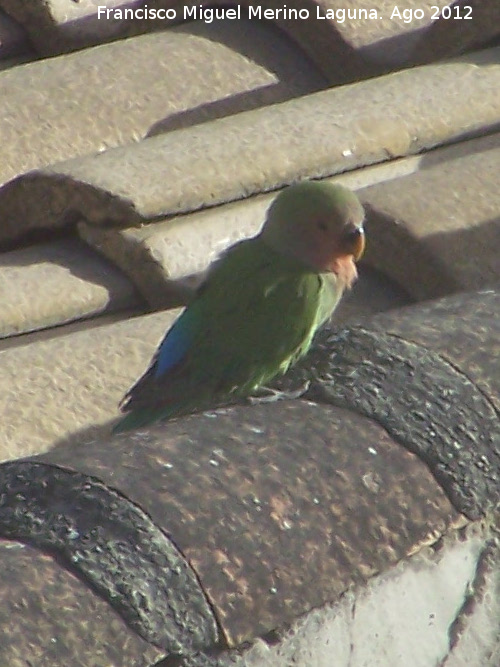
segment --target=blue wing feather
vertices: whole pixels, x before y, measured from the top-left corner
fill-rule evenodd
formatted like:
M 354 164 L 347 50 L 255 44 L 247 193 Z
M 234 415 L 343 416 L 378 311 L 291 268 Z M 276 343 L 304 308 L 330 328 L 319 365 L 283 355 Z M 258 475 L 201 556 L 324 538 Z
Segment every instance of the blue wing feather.
M 194 323 L 192 313 L 188 307 L 174 324 L 168 332 L 161 343 L 158 350 L 155 370 L 154 375 L 156 379 L 165 374 L 184 359 L 191 346 L 194 331 L 193 327 Z

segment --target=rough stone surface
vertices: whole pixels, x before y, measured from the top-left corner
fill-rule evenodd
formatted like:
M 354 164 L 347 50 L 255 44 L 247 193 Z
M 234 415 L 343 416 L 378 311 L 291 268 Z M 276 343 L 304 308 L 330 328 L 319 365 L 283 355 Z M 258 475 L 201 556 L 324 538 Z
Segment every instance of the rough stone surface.
M 498 542 L 492 539 L 485 546 L 478 561 L 475 575 L 461 609 L 461 613 L 457 618 L 451 629 L 450 637 L 451 641 L 451 651 L 443 663 L 443 667 L 463 667 L 476 664 L 480 667 L 494 667 L 499 663 L 500 653 L 500 629 L 498 621 L 500 617 L 500 550 Z
M 402 337 L 437 353 L 463 372 L 488 398 L 500 413 L 500 321 L 498 315 L 500 311 L 500 296 L 498 288 L 475 293 L 461 294 L 380 315 L 372 319 L 369 325 L 371 329 Z
M 414 63 L 409 57 L 419 35 L 431 25 L 435 12 L 432 7 L 440 8 L 448 4 L 448 0 L 423 0 L 418 7 L 424 12 L 422 18 L 414 16 L 415 4 L 410 0 L 401 0 L 397 6 L 399 12 L 394 11 L 395 5 L 388 0 L 350 0 L 347 4 L 338 0 L 291 0 L 285 5 L 278 0 L 265 2 L 261 9 L 275 10 L 262 19 L 271 21 L 296 41 L 322 69 L 332 83 L 350 81 L 372 75 L 387 65 L 395 66 Z M 183 4 L 180 0 L 150 0 L 146 5 L 153 9 L 163 8 L 176 9 L 175 20 L 158 19 L 120 18 L 114 13 L 111 19 L 97 18 L 98 0 L 84 0 L 69 6 L 65 0 L 35 0 L 29 3 L 21 0 L 1 0 L 0 4 L 28 30 L 31 38 L 41 53 L 52 54 L 123 36 L 168 27 L 184 19 Z M 113 9 L 142 7 L 140 0 L 107 0 L 106 7 Z M 254 2 L 244 0 L 238 4 L 241 8 L 241 20 L 229 21 L 235 32 L 241 32 L 241 24 L 248 15 L 247 5 L 256 6 Z M 285 6 L 289 10 L 308 10 L 309 17 L 296 19 L 282 12 Z M 203 17 L 198 9 L 196 15 L 189 15 L 201 22 Z M 224 7 L 226 3 L 219 1 L 212 3 L 212 7 Z M 335 11 L 336 20 L 327 14 Z M 456 29 L 458 39 L 462 33 Z
M 304 385 L 305 380 L 312 381 L 304 397 L 350 407 L 372 417 L 385 426 L 394 438 L 419 455 L 428 465 L 459 509 L 473 518 L 494 510 L 499 501 L 500 439 L 498 412 L 498 348 L 496 294 L 487 292 L 454 297 L 377 316 L 360 326 L 321 332 L 311 353 L 275 385 L 285 390 Z
M 309 609 L 335 599 L 354 581 L 362 581 L 442 534 L 460 518 L 421 461 L 391 441 L 382 427 L 358 415 L 342 409 L 284 400 L 274 405 L 247 406 L 194 416 L 110 439 L 83 440 L 71 447 L 59 447 L 37 460 L 76 469 L 112 485 L 144 509 L 169 536 L 192 565 L 212 606 L 228 644 L 235 645 L 289 621 Z
M 499 572 L 490 566 L 488 584 L 479 596 L 475 588 L 477 572 L 487 546 L 487 537 L 479 533 L 458 541 L 455 535 L 444 539 L 438 550 L 430 547 L 400 563 L 390 571 L 371 579 L 362 590 L 354 588 L 344 595 L 337 604 L 317 609 L 298 619 L 291 626 L 257 640 L 239 654 L 224 653 L 211 661 L 184 660 L 180 667 L 229 667 L 288 667 L 292 665 L 322 667 L 364 667 L 368 665 L 411 665 L 415 667 L 426 667 L 444 662 L 447 667 L 494 667 L 491 657 L 497 645 L 499 592 L 495 576 Z M 461 616 L 464 603 L 474 599 L 474 608 L 470 603 L 469 624 L 475 627 L 475 643 L 459 654 L 453 647 L 449 631 Z M 463 638 L 470 637 L 472 628 L 467 628 Z M 158 667 L 167 667 L 168 663 L 160 661 Z
M 355 409 L 383 425 L 393 438 L 425 461 L 458 510 L 474 519 L 500 507 L 500 438 L 499 415 L 489 400 L 462 372 L 427 349 L 393 336 L 356 327 L 318 336 L 317 344 L 307 362 L 290 372 L 278 385 L 287 384 L 297 375 L 313 379 L 305 397 Z
M 369 187 L 361 191 L 360 195 L 367 209 L 369 242 L 367 246 L 365 259 L 371 265 L 383 270 L 417 299 L 434 298 L 455 291 L 480 289 L 500 282 L 500 264 L 498 260 L 500 245 L 500 195 L 497 176 L 500 169 L 500 133 L 490 137 L 490 146 L 479 152 L 442 162 L 429 153 L 427 168 L 425 155 L 419 172 Z
M 48 449 L 58 440 L 77 436 L 80 429 L 95 435 L 111 417 L 117 416 L 119 402 L 125 391 L 144 369 L 165 331 L 171 324 L 177 313 L 167 312 L 107 325 L 0 351 L 0 393 L 2 397 L 2 418 L 0 422 L 0 435 L 1 459 L 10 459 Z
M 500 4 L 495 0 L 456 0 L 450 4 L 449 10 L 445 10 L 444 15 L 439 17 L 422 35 L 415 47 L 413 62 L 418 63 L 431 62 L 440 58 L 453 56 L 462 53 L 471 48 L 486 44 L 490 39 L 500 35 Z
M 128 628 L 115 611 L 74 575 L 64 568 L 49 555 L 17 542 L 0 539 L 0 623 L 2 639 L 0 643 L 0 664 L 11 667 L 26 667 L 31 664 L 37 667 L 66 667 L 71 664 L 77 667 L 108 667 L 112 665 L 126 665 L 130 667 L 147 667 L 165 653 L 146 642 Z
M 110 148 L 139 141 L 158 120 L 163 119 L 163 126 L 167 129 L 198 123 L 212 118 L 279 101 L 318 89 L 325 83 L 322 77 L 302 54 L 291 46 L 285 37 L 253 22 L 245 27 L 236 44 L 226 23 L 195 25 L 109 44 L 61 57 L 36 62 L 0 73 L 0 94 L 2 98 L 3 116 L 0 124 L 3 158 L 0 168 L 0 182 L 4 182 L 27 170 L 79 156 L 98 153 Z
M 163 114 L 148 131 L 148 136 L 189 126 L 300 96 L 327 87 L 327 81 L 296 45 L 270 23 L 241 20 L 235 25 L 233 21 L 218 20 L 208 24 L 197 21 L 173 28 L 169 32 L 191 44 L 191 50 L 200 43 L 197 59 L 184 57 L 178 73 L 178 87 L 186 91 L 186 97 L 191 90 L 195 77 L 200 79 L 198 86 L 205 94 L 205 100 L 177 113 Z M 214 99 L 212 91 L 214 84 L 222 90 L 218 99 Z M 214 52 L 209 54 L 209 44 Z
M 174 545 L 139 508 L 99 481 L 88 476 L 54 467 L 28 462 L 5 463 L 0 470 L 0 535 L 5 538 L 24 540 L 43 550 L 56 555 L 65 566 L 76 573 L 102 596 L 141 637 L 171 653 L 186 653 L 217 642 L 218 636 L 215 620 L 194 573 Z
M 128 274 L 149 304 L 155 308 L 173 307 L 187 302 L 193 290 L 203 278 L 204 272 L 212 261 L 226 248 L 237 241 L 256 234 L 262 225 L 261 208 L 246 202 L 237 202 L 137 228 L 117 230 L 93 226 L 82 222 L 78 226 L 79 235 Z
M 29 62 L 34 59 L 34 54 L 26 50 L 23 54 L 9 58 L 0 59 L 0 71 L 7 70 L 15 66 Z
M 2 60 L 9 59 L 24 53 L 29 50 L 27 36 L 21 25 L 8 16 L 1 8 L 0 2 L 0 69 L 2 69 Z
M 125 7 L 136 8 L 143 6 L 142 0 L 80 0 L 76 2 L 68 2 L 64 0 L 0 0 L 0 6 L 24 26 L 40 53 L 47 55 L 53 55 L 67 50 L 79 48 L 122 36 L 130 31 L 130 22 L 98 19 L 97 10 L 98 5 L 113 8 Z M 155 5 L 155 0 L 148 4 Z
M 407 64 L 414 45 L 421 31 L 432 23 L 431 5 L 441 7 L 446 5 L 448 0 L 423 1 L 419 6 L 425 12 L 422 20 L 413 16 L 411 21 L 406 20 L 408 12 L 416 7 L 411 0 L 403 0 L 397 4 L 400 16 L 394 10 L 395 4 L 387 0 L 351 0 L 347 3 L 335 0 L 290 0 L 285 4 L 277 0 L 268 0 L 262 7 L 262 18 L 272 21 L 297 42 L 324 73 L 332 84 L 344 83 L 376 74 L 389 65 L 394 66 Z M 297 19 L 282 10 L 285 6 L 289 10 L 307 10 L 310 16 Z M 248 6 L 259 7 L 250 0 L 239 2 L 242 17 L 248 16 Z M 223 2 L 215 2 L 210 6 L 224 6 Z M 265 8 L 273 13 L 264 16 Z M 235 31 L 240 23 L 234 22 Z M 328 13 L 335 13 L 335 20 Z M 372 15 L 375 10 L 376 18 Z
M 132 283 L 115 267 L 77 240 L 66 240 L 32 246 L 0 255 L 0 298 L 2 306 L 0 312 L 0 338 L 8 337 L 106 313 L 114 312 L 140 305 L 140 300 Z
M 2 234 L 4 241 L 12 241 L 32 229 L 59 226 L 74 221 L 76 211 L 92 224 L 136 225 L 151 218 L 194 210 L 265 190 L 271 190 L 302 178 L 323 177 L 399 156 L 410 154 L 478 132 L 483 134 L 488 127 L 498 122 L 500 103 L 500 68 L 497 49 L 469 56 L 465 60 L 399 72 L 388 76 L 313 94 L 147 139 L 136 145 L 112 149 L 97 156 L 72 160 L 13 180 L 0 191 L 0 214 L 4 220 Z M 463 104 L 465 98 L 474 102 Z
M 302 46 L 322 69 L 332 82 L 347 81 L 368 76 L 390 67 L 400 67 L 414 64 L 411 58 L 413 49 L 421 33 L 432 25 L 433 6 L 440 8 L 448 4 L 448 0 L 422 0 L 417 7 L 423 12 L 422 17 L 415 15 L 416 6 L 414 0 L 404 0 L 395 4 L 392 0 L 320 0 L 306 4 L 312 7 L 310 21 L 281 21 L 285 28 L 298 39 Z M 317 19 L 318 15 L 326 17 L 328 10 L 334 10 L 336 19 Z M 286 4 L 292 6 L 303 7 L 306 3 L 298 1 Z M 282 7 L 279 1 L 271 4 Z M 364 15 L 363 10 L 367 10 L 368 18 Z M 375 9 L 376 18 L 372 15 Z
M 4 338 L 0 338 L 0 352 L 11 349 L 20 348 L 50 340 L 56 340 L 78 332 L 99 329 L 122 321 L 127 318 L 132 318 L 144 314 L 144 308 L 139 309 L 135 308 L 128 310 L 122 310 L 101 315 L 87 319 L 81 319 L 73 321 L 68 324 L 37 330 L 19 335 L 11 336 Z

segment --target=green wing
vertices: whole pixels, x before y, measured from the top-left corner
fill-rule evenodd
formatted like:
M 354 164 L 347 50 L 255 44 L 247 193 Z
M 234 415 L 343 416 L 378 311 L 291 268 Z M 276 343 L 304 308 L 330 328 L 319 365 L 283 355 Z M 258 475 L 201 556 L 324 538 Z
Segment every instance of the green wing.
M 174 326 L 189 337 L 189 347 L 178 363 L 162 374 L 158 373 L 158 357 L 126 397 L 125 410 L 165 408 L 164 417 L 189 411 L 215 399 L 246 395 L 278 374 L 282 373 L 308 350 L 316 329 L 331 314 L 341 295 L 335 284 L 323 276 L 308 271 L 303 265 L 272 250 L 257 237 L 234 245 L 213 267 L 196 297 Z

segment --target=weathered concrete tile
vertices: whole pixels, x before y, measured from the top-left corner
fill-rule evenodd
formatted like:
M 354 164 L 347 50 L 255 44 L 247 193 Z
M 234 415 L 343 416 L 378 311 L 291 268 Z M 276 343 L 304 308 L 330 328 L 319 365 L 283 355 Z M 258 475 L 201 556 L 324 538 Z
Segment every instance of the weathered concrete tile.
M 425 315 L 419 318 L 418 309 L 412 321 L 402 310 L 400 334 L 388 315 L 387 332 L 376 319 L 373 328 L 366 324 L 319 335 L 310 355 L 275 385 L 281 388 L 294 389 L 310 380 L 307 398 L 350 407 L 379 421 L 400 442 L 423 458 L 460 511 L 473 518 L 487 514 L 498 497 L 499 454 L 498 449 L 498 417 L 488 394 L 495 382 L 495 337 L 489 333 L 494 316 L 489 309 L 479 310 L 479 317 L 467 317 L 467 309 L 453 298 L 443 317 L 439 316 L 439 302 L 435 315 L 425 327 L 431 339 L 427 343 L 423 332 L 415 343 L 414 336 L 425 324 Z M 163 313 L 20 348 L 4 350 L 0 355 L 5 387 L 0 388 L 5 399 L 2 440 L 5 458 L 46 449 L 56 440 L 79 438 L 78 429 L 88 429 L 90 434 L 98 432 L 102 424 L 117 414 L 116 406 L 124 391 L 145 367 L 172 314 Z M 450 327 L 455 326 L 458 314 L 462 319 L 460 335 L 452 345 L 467 349 L 477 347 L 482 353 L 448 358 L 440 354 L 432 343 L 435 332 L 443 331 L 443 341 Z
M 460 615 L 452 628 L 451 637 L 451 651 L 443 663 L 443 667 L 465 667 L 472 665 L 480 667 L 487 665 L 492 667 L 499 662 L 500 654 L 500 642 L 498 622 L 500 615 L 500 549 L 498 544 L 492 539 L 483 552 L 477 565 L 476 574 L 469 594 L 465 600 Z
M 500 110 L 500 66 L 496 49 L 455 62 L 414 69 L 340 88 L 321 92 L 147 139 L 136 145 L 112 149 L 96 156 L 68 161 L 15 179 L 0 190 L 0 214 L 3 220 L 2 237 L 11 241 L 31 229 L 56 226 L 75 219 L 75 211 L 93 224 L 137 225 L 151 218 L 194 210 L 281 186 L 306 177 L 323 177 L 399 156 L 410 154 L 478 132 L 486 132 L 498 121 Z
M 24 667 L 30 664 L 40 667 L 60 667 L 64 665 L 106 667 L 113 664 L 134 667 L 145 667 L 161 656 L 162 652 L 144 641 L 131 630 L 114 610 L 86 585 L 68 570 L 63 568 L 49 555 L 21 543 L 0 539 L 0 622 L 2 637 L 0 644 L 0 660 L 2 664 L 11 667 Z
M 27 170 L 88 153 L 94 154 L 119 145 L 135 142 L 147 133 L 152 124 L 162 119 L 169 128 L 187 125 L 261 105 L 273 103 L 320 88 L 325 82 L 308 60 L 281 35 L 274 35 L 270 29 L 252 22 L 247 27 L 238 43 L 234 43 L 225 23 L 186 27 L 112 43 L 73 54 L 33 63 L 0 73 L 0 90 L 3 112 L 0 128 L 3 156 L 0 172 L 1 183 Z
M 473 47 L 484 45 L 491 39 L 500 34 L 500 4 L 495 0 L 456 0 L 450 4 L 449 9 L 443 9 L 443 14 L 430 26 L 423 33 L 415 46 L 415 52 L 412 59 L 415 64 L 433 61 L 442 58 L 460 54 Z
M 271 21 L 295 40 L 322 69 L 333 83 L 350 81 L 380 72 L 382 65 L 400 66 L 411 61 L 408 57 L 419 33 L 430 26 L 438 8 L 448 5 L 448 0 L 422 0 L 416 14 L 413 0 L 402 0 L 396 5 L 388 0 L 351 0 L 348 8 L 338 0 L 314 0 L 304 5 L 300 2 L 256 4 L 250 0 L 238 3 L 239 19 L 230 21 L 235 33 L 242 33 L 242 21 L 249 18 L 253 23 L 263 19 Z M 186 20 L 210 23 L 220 22 L 212 10 L 227 10 L 227 4 L 219 0 L 211 4 L 210 9 L 194 4 L 186 13 L 182 0 L 153 2 L 145 6 L 156 11 L 160 8 L 169 12 L 167 17 L 158 18 L 150 13 L 147 19 L 138 11 L 132 19 L 124 12 L 143 8 L 143 3 L 138 0 L 109 0 L 105 3 L 94 0 L 85 0 L 70 5 L 64 0 L 36 0 L 29 4 L 13 0 L 2 0 L 4 8 L 25 27 L 40 53 L 53 54 L 124 36 L 164 28 Z M 300 18 L 294 13 L 301 10 Z
M 126 32 L 128 22 L 105 20 L 98 20 L 98 6 L 112 8 L 126 7 L 135 8 L 142 6 L 142 0 L 78 0 L 78 2 L 66 2 L 66 0 L 1 0 L 2 7 L 28 31 L 31 40 L 39 52 L 46 55 L 53 55 L 68 50 L 80 48 L 118 37 Z
M 424 460 L 457 509 L 473 520 L 496 513 L 500 504 L 500 424 L 497 411 L 499 373 L 497 295 L 478 292 L 440 300 L 378 315 L 361 323 L 319 332 L 310 353 L 285 375 L 272 383 L 275 388 L 288 391 L 302 387 L 309 380 L 308 390 L 301 397 L 355 410 L 382 424 L 395 440 Z
M 80 236 L 112 261 L 129 275 L 147 301 L 155 308 L 173 307 L 187 302 L 193 287 L 197 286 L 209 264 L 226 248 L 241 239 L 255 235 L 261 228 L 265 211 L 273 197 L 265 196 L 195 212 L 187 215 L 137 228 L 119 230 L 94 226 L 83 222 L 78 225 Z
M 498 597 L 494 591 L 494 585 L 490 587 L 490 599 L 482 606 L 491 612 L 488 618 L 480 609 L 472 611 L 471 621 L 478 624 L 477 651 L 469 651 L 464 662 L 456 662 L 448 656 L 450 649 L 450 628 L 454 623 L 462 605 L 469 597 L 474 586 L 475 570 L 486 538 L 478 533 L 460 541 L 455 535 L 445 538 L 439 549 L 427 548 L 400 563 L 394 568 L 368 581 L 365 587 L 356 588 L 343 596 L 339 603 L 314 610 L 294 622 L 290 628 L 274 633 L 272 645 L 261 639 L 256 641 L 238 657 L 224 653 L 214 663 L 214 667 L 287 667 L 291 665 L 312 665 L 319 667 L 365 667 L 369 665 L 414 665 L 425 666 L 439 664 L 444 658 L 446 667 L 485 667 L 488 654 L 495 648 Z M 482 633 L 479 629 L 481 621 L 485 622 Z M 181 667 L 192 667 L 187 660 Z
M 445 548 L 436 554 L 430 549 L 392 571 L 388 573 L 377 583 L 372 582 L 367 591 L 360 595 L 355 604 L 352 632 L 354 646 L 352 661 L 354 665 L 369 664 L 373 652 L 387 656 L 387 661 L 397 664 L 399 658 L 403 664 L 435 664 L 446 655 L 449 648 L 449 627 L 453 622 L 468 593 L 468 587 L 473 580 L 477 561 L 485 540 L 479 535 L 467 541 L 449 540 Z
M 312 3 L 311 19 L 307 21 L 280 20 L 287 30 L 299 37 L 302 46 L 333 82 L 352 80 L 380 72 L 388 67 L 395 68 L 412 64 L 410 57 L 414 46 L 420 34 L 432 24 L 433 7 L 442 8 L 448 4 L 448 0 L 424 0 L 418 3 L 419 12 L 415 13 L 416 7 L 414 0 L 405 0 L 395 3 L 390 0 L 352 0 L 348 3 L 338 0 L 318 0 Z M 302 3 L 292 3 L 302 8 Z
M 0 338 L 0 351 L 27 346 L 33 343 L 38 343 L 47 340 L 52 340 L 82 331 L 86 331 L 123 321 L 125 318 L 129 318 L 144 314 L 144 308 L 131 308 L 133 309 L 121 310 L 116 312 L 101 314 L 97 317 L 82 320 L 78 320 L 62 325 L 45 329 L 41 329 L 20 335 L 4 338 Z
M 475 290 L 493 285 L 500 281 L 500 264 L 498 260 L 500 245 L 500 192 L 498 186 L 498 174 L 500 170 L 500 134 L 492 136 L 489 149 L 447 161 L 434 161 L 432 152 L 428 156 L 428 168 L 423 160 L 418 173 L 378 184 L 361 191 L 360 195 L 367 209 L 368 219 L 367 229 L 370 238 L 365 259 L 371 265 L 385 272 L 417 299 L 434 298 L 462 290 Z
M 296 0 L 288 3 L 273 2 L 259 5 L 250 0 L 244 0 L 239 3 L 242 16 L 271 20 L 294 39 L 325 74 L 332 84 L 344 83 L 374 75 L 389 67 L 407 66 L 413 64 L 410 58 L 414 46 L 422 31 L 432 24 L 433 7 L 440 8 L 448 4 L 448 0 L 425 0 L 420 3 L 416 14 L 414 0 L 403 0 L 396 4 L 390 0 L 351 0 L 348 5 L 340 0 L 313 0 L 305 4 Z M 224 2 L 216 2 L 211 6 L 223 6 Z M 196 17 L 201 20 L 203 15 L 198 10 Z
M 31 52 L 27 51 L 21 55 L 15 56 L 11 58 L 0 59 L 0 71 L 7 70 L 18 65 L 23 64 L 29 62 L 34 59 L 35 55 Z
M 0 338 L 6 337 L 55 326 L 105 313 L 110 313 L 139 305 L 140 301 L 133 285 L 123 274 L 107 261 L 91 251 L 82 243 L 76 240 L 65 240 L 25 248 L 0 255 Z
M 370 327 L 378 331 L 388 332 L 416 343 L 434 351 L 462 370 L 481 390 L 500 412 L 500 320 L 498 316 L 500 309 L 500 293 L 498 289 L 484 290 L 478 293 L 458 294 L 454 296 L 378 315 L 370 321 Z
M 117 415 L 117 406 L 125 390 L 143 370 L 165 331 L 171 325 L 176 313 L 168 312 L 153 315 L 77 332 L 72 334 L 0 351 L 0 393 L 2 397 L 2 418 L 0 422 L 1 459 L 14 458 L 50 448 L 56 441 L 82 429 L 95 432 L 108 420 Z
M 26 32 L 20 24 L 14 20 L 0 8 L 0 69 L 2 69 L 2 61 L 5 59 L 11 59 L 30 50 Z
M 214 615 L 194 571 L 178 548 L 141 508 L 96 478 L 57 467 L 23 460 L 2 465 L 1 472 L 0 534 L 5 538 L 19 540 L 55 556 L 111 606 L 135 633 L 147 641 L 172 653 L 185 653 L 217 643 L 219 635 Z M 40 589 L 39 580 L 27 573 L 20 588 Z M 66 627 L 59 637 L 63 645 L 72 637 L 71 629 Z M 44 587 L 38 594 L 43 598 Z M 34 613 L 33 624 L 38 621 Z
M 346 293 L 334 314 L 333 322 L 337 325 L 370 317 L 375 314 L 400 308 L 409 304 L 411 300 L 407 292 L 384 275 L 361 262 L 358 266 L 359 278 L 350 292 Z
M 53 522 L 66 515 L 57 466 L 73 469 L 112 487 L 145 512 L 170 537 L 193 568 L 216 615 L 227 645 L 233 646 L 272 629 L 317 606 L 337 599 L 353 582 L 359 582 L 387 568 L 463 522 L 422 462 L 389 439 L 383 428 L 353 412 L 299 401 L 282 401 L 273 405 L 248 406 L 199 415 L 114 438 L 103 437 L 60 448 L 30 462 L 6 464 L 2 490 L 3 507 L 17 507 L 22 516 L 39 513 L 30 497 L 30 465 L 38 476 L 39 465 L 49 464 L 50 488 L 58 489 L 56 503 L 52 496 L 36 506 Z M 65 550 L 61 543 L 68 540 L 57 529 L 50 542 L 65 563 Z M 88 557 L 70 536 L 71 552 L 76 548 L 81 557 L 74 566 L 85 572 Z M 4 510 L 0 529 L 16 539 L 16 528 Z M 78 523 L 76 529 L 85 545 L 89 528 Z M 24 472 L 14 485 L 10 471 L 21 465 Z M 84 502 L 75 486 L 76 497 L 68 501 L 79 506 Z M 39 521 L 29 519 L 37 538 Z
M 211 44 L 212 53 L 206 48 L 197 47 L 200 53 L 197 59 L 184 57 L 178 78 L 187 77 L 187 83 L 184 78 L 179 86 L 191 88 L 193 79 L 197 78 L 201 80 L 199 85 L 201 89 L 207 88 L 212 80 L 222 89 L 232 87 L 232 93 L 221 92 L 218 99 L 210 98 L 198 105 L 192 104 L 190 109 L 185 108 L 179 113 L 170 113 L 156 122 L 148 131 L 148 136 L 204 122 L 250 109 L 276 103 L 327 87 L 327 80 L 312 63 L 285 34 L 267 22 L 258 22 L 241 19 L 236 28 L 233 21 L 218 20 L 213 23 L 191 22 L 171 29 L 167 34 L 184 35 L 191 45 L 191 50 L 200 42 Z
M 431 543 L 465 520 L 452 505 L 425 464 L 390 438 L 385 424 L 364 418 L 352 411 L 300 401 L 219 410 L 113 438 L 96 424 L 82 423 L 81 416 L 103 422 L 115 389 L 113 383 L 138 373 L 137 355 L 147 347 L 148 338 L 166 315 L 154 315 L 118 325 L 94 333 L 94 348 L 81 344 L 85 332 L 57 341 L 59 357 L 40 342 L 36 357 L 25 354 L 36 346 L 14 349 L 21 381 L 7 369 L 7 388 L 2 393 L 17 392 L 19 409 L 29 401 L 40 383 L 45 413 L 54 413 L 53 387 L 47 383 L 47 364 L 64 397 L 56 407 L 59 414 L 67 410 L 65 423 L 88 428 L 65 439 L 61 428 L 59 446 L 36 462 L 62 466 L 99 479 L 139 506 L 170 536 L 189 560 L 215 610 L 228 643 L 232 645 L 264 633 L 325 602 L 336 600 L 352 582 L 361 582 Z M 371 356 L 362 348 L 351 350 L 345 364 L 341 337 L 331 350 L 318 345 L 308 363 L 318 373 L 314 383 L 324 382 L 322 363 L 347 375 L 343 387 L 352 388 L 352 377 L 371 395 L 373 387 L 348 366 L 352 361 L 364 372 L 380 368 L 395 401 L 403 391 L 396 368 L 383 369 L 383 348 L 372 343 Z M 477 479 L 499 473 L 476 465 L 475 452 L 469 451 L 469 467 L 460 481 L 475 497 Z M 432 451 L 441 449 L 439 438 L 461 424 L 453 410 L 439 411 L 439 433 L 430 433 Z M 446 567 L 456 585 L 456 570 L 461 566 L 460 588 L 475 560 L 466 556 Z M 467 346 L 477 329 L 477 323 L 464 316 L 463 345 Z M 445 599 L 446 617 L 463 602 L 465 584 L 454 598 Z M 360 605 L 360 635 L 366 637 L 378 629 L 363 622 Z M 443 361 L 422 347 L 421 357 L 432 357 L 433 368 Z M 383 411 L 388 403 L 378 391 L 374 404 Z M 404 362 L 417 379 L 416 356 Z M 382 599 L 398 600 L 398 590 L 386 590 Z M 458 363 L 450 371 L 468 382 Z M 34 420 L 38 436 L 43 422 L 38 411 Z M 409 570 L 408 582 L 417 590 L 422 589 Z M 487 365 L 487 353 L 494 354 L 486 340 L 483 365 Z M 457 461 L 466 461 L 461 441 Z M 368 600 L 366 614 L 373 616 L 373 601 Z M 458 410 L 473 409 L 478 405 L 464 405 L 459 401 Z M 435 390 L 431 375 L 423 386 Z M 432 576 L 426 580 L 427 590 L 433 590 Z M 451 306 L 447 318 L 457 321 Z M 78 375 L 79 397 L 72 373 Z M 0 354 L 2 370 L 8 354 Z M 442 643 L 441 630 L 432 636 Z M 366 641 L 359 643 L 361 660 Z M 62 360 L 70 351 L 72 364 Z M 38 371 L 46 371 L 42 385 Z M 421 410 L 433 410 L 421 401 Z M 402 418 L 408 420 L 413 414 L 407 411 Z M 438 406 L 444 393 L 435 396 Z M 365 356 L 364 365 L 355 356 Z M 5 420 L 12 422 L 12 410 Z M 416 316 L 415 328 L 422 325 Z

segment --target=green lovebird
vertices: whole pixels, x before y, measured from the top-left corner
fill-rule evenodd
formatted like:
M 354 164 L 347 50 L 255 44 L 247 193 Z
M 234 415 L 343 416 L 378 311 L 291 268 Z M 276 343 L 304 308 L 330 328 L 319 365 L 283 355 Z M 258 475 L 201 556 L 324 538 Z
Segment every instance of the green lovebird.
M 357 276 L 355 263 L 364 251 L 363 208 L 355 194 L 343 186 L 326 182 L 309 181 L 293 185 L 283 190 L 271 204 L 263 227 L 258 235 L 234 244 L 213 264 L 193 299 L 166 334 L 145 373 L 126 394 L 120 405 L 122 411 L 128 413 L 113 429 L 118 432 L 141 427 L 155 421 L 172 418 L 250 395 L 277 375 L 282 374 L 308 351 L 316 331 L 332 314 L 346 288 L 350 288 Z

